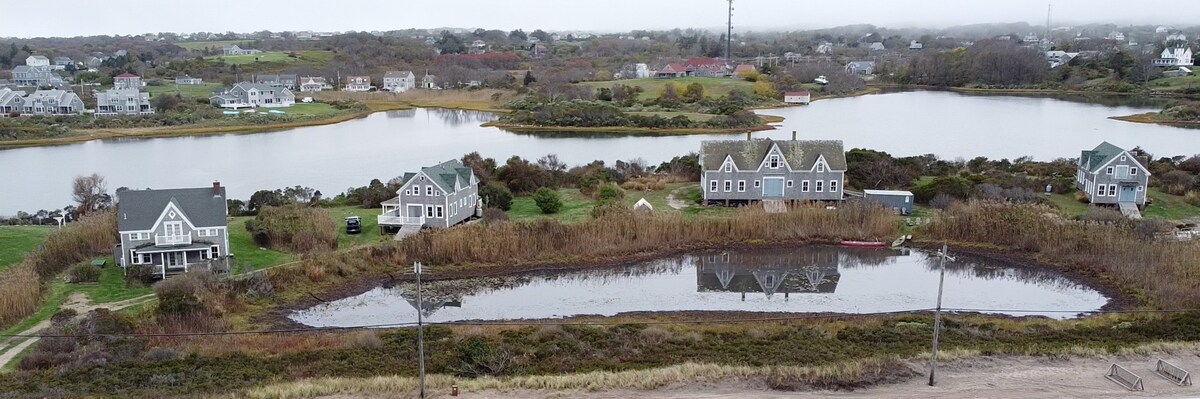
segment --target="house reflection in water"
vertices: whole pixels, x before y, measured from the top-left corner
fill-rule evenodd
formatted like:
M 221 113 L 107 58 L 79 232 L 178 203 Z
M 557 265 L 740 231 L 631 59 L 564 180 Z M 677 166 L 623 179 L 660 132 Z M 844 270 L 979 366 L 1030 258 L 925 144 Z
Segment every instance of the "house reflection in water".
M 906 256 L 910 253 L 906 250 L 847 248 L 832 246 L 812 246 L 800 251 L 781 250 L 731 251 L 701 255 L 697 257 L 697 292 L 739 292 L 743 301 L 748 293 L 764 293 L 768 298 L 780 293 L 786 301 L 791 293 L 817 293 L 830 294 L 835 292 L 841 276 L 839 266 L 857 267 L 864 265 L 882 265 L 893 262 L 897 256 Z
M 428 318 L 441 309 L 445 307 L 449 307 L 462 308 L 462 295 L 456 295 L 447 296 L 439 295 L 427 295 L 423 298 L 423 303 L 420 307 L 417 302 L 415 292 L 403 291 L 401 295 L 409 305 L 415 309 L 419 309 L 423 317 Z

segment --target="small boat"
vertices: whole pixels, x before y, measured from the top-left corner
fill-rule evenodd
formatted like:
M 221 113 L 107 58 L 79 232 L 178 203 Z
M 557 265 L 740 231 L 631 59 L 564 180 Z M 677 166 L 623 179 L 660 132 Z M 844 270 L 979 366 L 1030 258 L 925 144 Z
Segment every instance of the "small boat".
M 279 110 L 269 110 L 268 113 L 273 114 L 286 114 L 286 112 Z
M 848 247 L 884 247 L 888 245 L 888 244 L 884 242 L 872 241 L 841 241 L 840 245 Z

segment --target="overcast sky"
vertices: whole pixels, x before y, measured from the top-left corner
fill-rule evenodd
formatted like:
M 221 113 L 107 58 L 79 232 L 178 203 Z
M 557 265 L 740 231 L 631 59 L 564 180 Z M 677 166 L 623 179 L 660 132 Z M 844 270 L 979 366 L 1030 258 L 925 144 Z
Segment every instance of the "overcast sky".
M 0 37 L 70 36 L 109 34 L 135 34 L 164 31 L 177 32 L 247 32 L 265 30 L 360 31 L 447 27 L 510 29 L 584 30 L 604 32 L 638 29 L 711 28 L 725 25 L 725 0 L 457 0 L 425 1 L 401 0 L 208 0 L 204 1 L 88 0 L 54 0 L 42 6 L 15 13 L 13 7 L 0 5 Z M 865 0 L 843 1 L 767 0 L 735 0 L 734 30 L 762 30 L 770 28 L 807 29 L 862 23 L 891 27 L 934 27 L 991 22 L 1027 22 L 1044 25 L 1048 0 Z M 1200 15 L 1200 0 L 1054 0 L 1054 25 L 1102 22 L 1125 24 L 1186 24 Z

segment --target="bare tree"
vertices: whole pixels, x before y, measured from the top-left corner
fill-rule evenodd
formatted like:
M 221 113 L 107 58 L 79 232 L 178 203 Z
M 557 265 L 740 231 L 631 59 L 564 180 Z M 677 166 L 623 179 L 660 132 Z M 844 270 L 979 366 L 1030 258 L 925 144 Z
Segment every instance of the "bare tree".
M 106 182 L 104 177 L 94 173 L 88 176 L 78 176 L 73 180 L 72 196 L 77 205 L 75 210 L 81 217 L 108 208 L 112 202 L 112 198 L 107 192 Z

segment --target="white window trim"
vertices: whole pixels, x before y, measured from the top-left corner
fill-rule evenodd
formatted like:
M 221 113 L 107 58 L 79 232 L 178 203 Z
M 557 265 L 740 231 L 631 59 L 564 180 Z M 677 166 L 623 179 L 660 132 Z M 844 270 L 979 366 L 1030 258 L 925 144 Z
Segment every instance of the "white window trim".
M 727 193 L 732 192 L 732 180 L 723 180 L 723 192 Z
M 1110 166 L 1106 168 L 1106 174 L 1111 176 L 1112 175 L 1114 174 L 1114 167 Z
M 445 217 L 444 209 L 442 205 L 438 205 L 434 207 L 436 212 L 435 214 L 437 216 L 435 217 L 440 219 Z
M 806 193 L 811 191 L 810 190 L 811 184 L 809 180 L 803 180 L 801 184 L 801 191 Z
M 761 181 L 759 180 L 754 180 L 753 187 L 756 188 L 760 187 L 761 185 Z
M 824 192 L 824 181 L 822 180 L 816 180 L 815 183 L 814 192 Z
M 1109 184 L 1109 196 L 1113 196 L 1114 197 L 1118 196 L 1118 189 L 1117 185 L 1113 184 Z
M 745 192 L 746 190 L 746 181 L 744 180 L 738 180 L 737 183 L 737 191 L 740 192 Z
M 785 185 L 786 188 L 792 188 L 793 186 L 793 180 L 786 180 Z
M 838 184 L 837 180 L 830 180 L 829 183 L 829 192 L 837 192 L 838 190 Z
M 1138 173 L 1138 168 L 1136 167 L 1131 167 L 1130 170 L 1130 174 L 1131 176 L 1139 174 Z
M 710 180 L 709 182 L 710 188 L 710 192 L 718 192 L 719 182 L 718 180 Z

